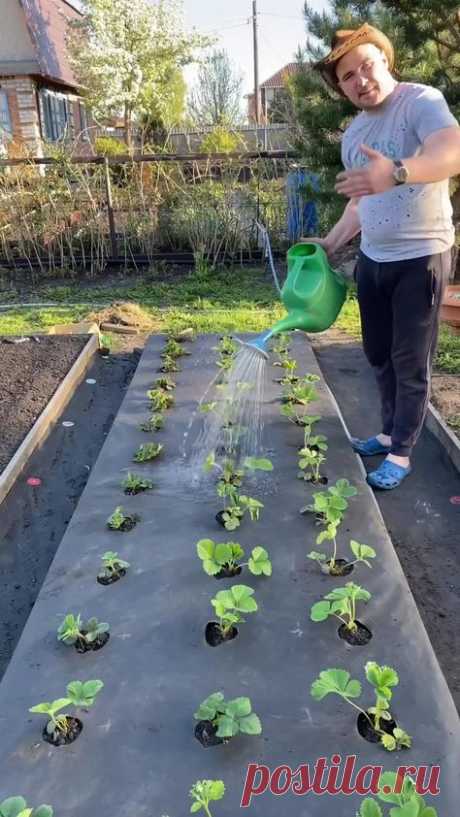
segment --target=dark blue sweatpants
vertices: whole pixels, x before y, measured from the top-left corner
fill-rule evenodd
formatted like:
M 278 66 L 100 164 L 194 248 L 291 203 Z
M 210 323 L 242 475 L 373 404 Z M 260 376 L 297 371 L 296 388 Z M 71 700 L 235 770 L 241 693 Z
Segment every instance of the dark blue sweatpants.
M 431 369 L 437 341 L 442 293 L 449 276 L 451 254 L 450 250 L 440 254 L 402 261 L 377 263 L 360 252 L 355 272 L 362 326 L 364 352 L 375 372 L 381 398 L 382 432 L 392 437 L 392 454 L 409 457 L 421 431 L 430 399 Z

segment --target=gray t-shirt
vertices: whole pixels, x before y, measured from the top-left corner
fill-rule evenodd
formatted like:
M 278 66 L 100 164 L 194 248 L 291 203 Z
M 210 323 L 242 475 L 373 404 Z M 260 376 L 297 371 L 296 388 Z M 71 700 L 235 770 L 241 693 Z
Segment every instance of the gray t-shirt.
M 450 248 L 454 242 L 454 231 L 448 179 L 437 183 L 399 185 L 386 192 L 362 197 L 358 206 L 361 228 L 361 249 L 367 256 L 378 262 L 402 260 L 440 253 Z M 418 154 L 425 139 L 438 130 L 457 125 L 457 121 L 450 111 L 442 93 L 433 87 L 412 83 L 398 83 L 392 93 L 378 109 L 363 111 L 355 118 L 345 132 L 342 142 L 342 162 L 347 170 L 366 165 L 369 160 L 360 150 L 360 145 L 364 143 L 392 159 L 405 159 Z

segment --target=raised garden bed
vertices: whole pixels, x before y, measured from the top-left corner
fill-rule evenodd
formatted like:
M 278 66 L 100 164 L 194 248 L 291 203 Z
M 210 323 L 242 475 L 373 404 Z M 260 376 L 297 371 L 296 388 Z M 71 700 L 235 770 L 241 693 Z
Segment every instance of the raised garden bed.
M 89 340 L 88 336 L 48 336 L 40 335 L 20 343 L 13 343 L 13 337 L 0 337 L 1 376 L 0 381 L 0 472 L 2 472 L 21 443 L 51 398 Z
M 133 456 L 147 437 L 138 427 L 148 417 L 147 391 L 152 389 L 160 363 L 161 338 L 151 339 L 71 522 L 0 687 L 2 798 L 21 792 L 30 803 L 51 802 L 58 817 L 130 817 L 134 814 L 179 816 L 189 812 L 188 791 L 197 779 L 223 779 L 227 789 L 224 800 L 214 807 L 216 817 L 237 815 L 248 764 L 313 766 L 319 757 L 356 755 L 356 769 L 371 763 L 394 769 L 399 765 L 441 765 L 441 792 L 435 803 L 439 816 L 455 814 L 459 734 L 455 709 L 393 548 L 356 456 L 351 452 L 328 389 L 321 382 L 314 412 L 322 415 L 319 431 L 328 438 L 326 472 L 330 485 L 345 476 L 356 488 L 341 535 L 339 556 L 349 557 L 348 539 L 368 544 L 377 551 L 371 570 L 362 564 L 355 566 L 353 578 L 373 595 L 358 617 L 373 635 L 365 646 L 352 646 L 338 636 L 332 622 L 314 623 L 309 609 L 342 581 L 331 578 L 305 556 L 314 548 L 318 530 L 313 513 L 300 516 L 299 509 L 310 502 L 317 487 L 296 478 L 302 430 L 280 414 L 278 370 L 269 367 L 263 419 L 273 472 L 263 474 L 251 492 L 265 504 L 257 524 L 245 518 L 238 531 L 224 532 L 214 519 L 219 507 L 212 487 L 196 489 L 181 457 L 192 414 L 216 370 L 213 337 L 193 343 L 191 357 L 181 358 L 174 398 L 164 428 L 149 439 L 164 445 L 159 459 L 133 464 Z M 195 545 L 204 538 L 239 541 L 248 555 L 256 544 L 267 548 L 273 567 L 272 576 L 252 576 L 244 569 L 244 583 L 253 587 L 259 608 L 241 627 L 237 637 L 212 649 L 204 640 L 205 625 L 214 617 L 211 599 L 222 589 L 229 589 L 243 578 L 216 580 L 204 572 Z M 396 668 L 399 678 L 390 711 L 413 738 L 412 748 L 387 754 L 381 746 L 365 741 L 357 731 L 355 713 L 346 703 L 332 697 L 317 703 L 309 691 L 321 671 L 340 666 L 363 683 L 363 704 L 373 700 L 362 668 L 368 660 Z M 27 711 L 36 703 L 61 697 L 72 680 L 102 679 L 104 685 L 88 712 L 81 715 L 83 730 L 71 747 L 55 748 L 42 740 L 40 719 Z M 263 727 L 261 736 L 239 735 L 226 744 L 203 749 L 194 736 L 194 714 L 209 694 L 221 689 L 226 700 L 248 695 Z M 281 800 L 267 792 L 253 800 L 248 812 L 263 817 L 353 817 L 362 800 L 357 795 L 328 797 L 285 795 Z M 56 630 L 65 612 L 110 623 L 111 637 L 103 649 L 80 654 L 57 641 Z M 115 549 L 131 565 L 119 582 L 103 587 L 97 581 L 102 553 Z M 120 505 L 126 513 L 140 515 L 135 529 L 125 533 L 108 529 L 107 520 Z M 301 373 L 319 373 L 309 346 L 299 337 L 293 345 Z M 134 468 L 155 487 L 126 497 L 120 482 Z

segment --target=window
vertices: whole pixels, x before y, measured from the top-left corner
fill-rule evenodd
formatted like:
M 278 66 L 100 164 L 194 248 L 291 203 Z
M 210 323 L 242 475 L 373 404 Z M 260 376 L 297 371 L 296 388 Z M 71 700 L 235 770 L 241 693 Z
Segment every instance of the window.
M 40 104 L 42 116 L 42 123 L 43 137 L 50 141 L 57 141 L 65 137 L 68 129 L 70 114 L 70 103 L 65 95 L 45 89 L 40 91 Z
M 10 114 L 7 94 L 5 90 L 0 90 L 0 131 L 5 131 L 9 134 L 12 134 L 12 127 Z

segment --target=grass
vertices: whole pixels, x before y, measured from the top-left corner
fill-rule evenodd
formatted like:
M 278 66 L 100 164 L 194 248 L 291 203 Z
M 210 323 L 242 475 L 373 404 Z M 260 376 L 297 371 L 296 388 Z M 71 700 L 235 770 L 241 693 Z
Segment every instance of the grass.
M 233 268 L 204 274 L 185 274 L 171 281 L 158 280 L 158 275 L 153 271 L 143 278 L 107 286 L 87 286 L 76 283 L 53 287 L 48 284 L 37 286 L 26 300 L 58 302 L 60 306 L 16 310 L 12 304 L 21 302 L 18 293 L 10 291 L 11 310 L 0 314 L 0 334 L 24 334 L 47 330 L 51 325 L 76 322 L 83 319 L 102 306 L 117 300 L 129 301 L 142 307 L 152 320 L 152 332 L 178 331 L 191 326 L 196 332 L 259 332 L 270 327 L 286 313 L 270 277 L 264 270 Z M 435 369 L 445 373 L 460 374 L 460 336 L 456 336 L 447 327 L 441 326 Z M 352 288 L 335 326 L 356 338 L 361 336 L 359 311 L 355 293 Z M 4 303 L 8 300 L 2 292 L 0 298 Z

